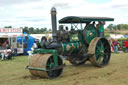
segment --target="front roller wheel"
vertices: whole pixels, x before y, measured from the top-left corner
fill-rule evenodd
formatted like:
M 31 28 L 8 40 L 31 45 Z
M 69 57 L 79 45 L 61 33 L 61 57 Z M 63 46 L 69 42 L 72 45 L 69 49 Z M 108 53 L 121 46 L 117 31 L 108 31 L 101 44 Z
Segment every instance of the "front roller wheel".
M 100 67 L 102 67 L 108 64 L 110 59 L 111 54 L 110 45 L 107 39 L 98 37 L 94 38 L 91 42 L 89 46 L 88 53 L 94 55 L 90 57 L 89 58 L 90 62 L 94 65 Z
M 29 69 L 30 73 L 34 76 L 46 78 L 52 78 L 57 77 L 62 73 L 63 69 L 63 68 L 54 69 L 56 68 L 56 67 L 54 63 L 54 60 L 52 54 L 35 54 L 30 58 L 29 63 L 29 67 L 38 68 L 46 69 L 46 71 L 42 71 L 34 70 Z M 62 59 L 59 57 L 58 58 L 58 66 L 63 65 Z

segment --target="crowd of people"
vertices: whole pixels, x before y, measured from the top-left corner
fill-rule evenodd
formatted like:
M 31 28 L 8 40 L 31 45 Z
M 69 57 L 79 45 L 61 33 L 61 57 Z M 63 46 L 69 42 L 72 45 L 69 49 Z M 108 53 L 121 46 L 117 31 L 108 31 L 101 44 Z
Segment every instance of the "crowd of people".
M 17 55 L 17 45 L 16 47 L 17 44 L 13 42 L 15 42 L 14 39 L 11 45 L 10 45 L 8 41 L 8 39 L 4 38 L 2 40 L 1 38 L 0 47 L 0 56 L 2 61 L 6 59 L 9 59 L 7 60 L 12 59 L 12 57 Z M 15 45 L 14 46 L 14 44 L 15 44 Z
M 12 59 L 13 54 L 13 50 L 12 46 L 9 46 L 5 51 L 4 49 L 2 53 L 1 54 L 1 59 L 2 61 L 6 59 L 9 59 L 7 60 Z
M 119 53 L 118 48 L 120 48 L 121 47 L 117 39 L 110 39 L 111 47 L 111 51 L 115 53 Z M 128 39 L 126 39 L 125 43 L 124 41 L 124 45 L 123 48 L 124 46 L 126 50 L 124 51 L 128 52 Z
M 13 51 L 14 50 L 12 46 L 10 44 L 9 46 L 8 40 L 4 40 L 6 41 L 2 43 L 0 43 L 0 45 L 3 49 L 0 54 L 1 54 L 1 59 L 2 61 L 6 59 L 12 59 Z

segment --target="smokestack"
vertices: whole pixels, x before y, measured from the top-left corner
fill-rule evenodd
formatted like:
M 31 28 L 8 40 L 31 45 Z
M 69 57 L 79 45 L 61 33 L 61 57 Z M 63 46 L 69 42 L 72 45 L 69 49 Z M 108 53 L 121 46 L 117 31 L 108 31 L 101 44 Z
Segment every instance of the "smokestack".
M 51 14 L 52 26 L 52 33 L 53 41 L 55 41 L 56 43 L 57 39 L 56 37 L 57 37 L 56 31 L 57 33 L 57 28 L 56 15 L 56 8 L 54 7 L 53 6 L 51 10 Z

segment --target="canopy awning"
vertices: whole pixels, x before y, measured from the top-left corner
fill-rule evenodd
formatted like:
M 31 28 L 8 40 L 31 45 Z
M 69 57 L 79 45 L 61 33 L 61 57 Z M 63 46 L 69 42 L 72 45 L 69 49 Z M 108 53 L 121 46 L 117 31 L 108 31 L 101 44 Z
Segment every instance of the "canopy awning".
M 24 34 L 0 34 L 0 38 L 5 38 L 12 37 L 25 36 Z
M 85 23 L 93 21 L 114 21 L 114 18 L 104 17 L 93 17 L 79 16 L 68 16 L 66 17 L 65 17 L 59 20 L 59 23 Z

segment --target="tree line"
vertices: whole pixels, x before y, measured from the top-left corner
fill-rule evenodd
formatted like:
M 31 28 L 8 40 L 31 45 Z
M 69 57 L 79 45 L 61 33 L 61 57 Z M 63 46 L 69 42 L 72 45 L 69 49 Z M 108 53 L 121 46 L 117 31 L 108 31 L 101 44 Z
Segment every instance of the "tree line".
M 109 24 L 107 27 L 108 30 L 128 30 L 128 24 L 119 24 L 115 25 L 113 24 Z
M 46 27 L 42 28 L 38 28 L 30 27 L 24 26 L 26 27 L 19 27 L 23 29 L 23 33 L 26 32 L 28 34 L 39 34 L 50 33 L 51 31 L 51 29 L 47 29 Z M 12 28 L 12 26 L 6 26 L 3 28 Z
M 51 29 L 47 29 L 46 27 L 42 28 L 38 28 L 30 27 L 24 26 L 26 27 L 19 27 L 23 29 L 23 32 L 26 32 L 28 34 L 38 34 L 51 33 Z M 128 30 L 128 24 L 119 24 L 115 25 L 113 24 L 109 24 L 106 29 L 107 30 Z M 12 28 L 12 26 L 6 26 L 3 28 Z
M 38 28 L 30 27 L 24 26 L 26 27 L 21 27 L 23 28 L 23 32 L 25 32 L 29 34 L 42 34 L 47 33 L 51 31 L 49 28 L 49 31 L 46 27 L 42 28 Z

